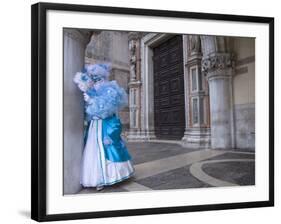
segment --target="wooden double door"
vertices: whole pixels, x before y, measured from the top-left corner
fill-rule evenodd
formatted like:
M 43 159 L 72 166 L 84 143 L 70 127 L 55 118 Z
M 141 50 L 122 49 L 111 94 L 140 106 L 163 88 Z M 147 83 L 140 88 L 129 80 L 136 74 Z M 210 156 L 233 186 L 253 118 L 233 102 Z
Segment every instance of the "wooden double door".
M 180 139 L 183 137 L 185 128 L 185 111 L 184 88 L 183 54 L 182 39 L 182 35 L 176 35 L 159 45 L 153 49 L 154 96 L 154 116 L 155 134 L 158 139 Z

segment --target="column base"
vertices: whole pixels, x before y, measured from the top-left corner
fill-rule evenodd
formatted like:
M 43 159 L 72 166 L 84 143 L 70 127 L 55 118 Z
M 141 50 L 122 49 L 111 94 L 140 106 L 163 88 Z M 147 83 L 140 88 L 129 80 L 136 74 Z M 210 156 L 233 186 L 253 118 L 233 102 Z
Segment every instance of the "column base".
M 187 128 L 182 139 L 181 144 L 182 146 L 187 148 L 204 149 L 211 148 L 211 133 L 210 128 L 189 128 L 188 130 Z
M 130 129 L 130 130 L 126 132 L 126 140 L 129 142 L 144 142 L 152 140 L 155 140 L 156 138 L 154 131 L 149 131 L 134 129 Z

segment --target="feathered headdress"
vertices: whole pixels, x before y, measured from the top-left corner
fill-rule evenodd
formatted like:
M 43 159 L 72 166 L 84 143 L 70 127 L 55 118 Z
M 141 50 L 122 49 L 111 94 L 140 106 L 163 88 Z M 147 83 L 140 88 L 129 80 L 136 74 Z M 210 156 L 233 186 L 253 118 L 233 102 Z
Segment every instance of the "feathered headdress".
M 110 64 L 106 63 L 100 63 L 98 64 L 92 64 L 86 65 L 82 71 L 81 72 L 77 72 L 73 80 L 78 86 L 79 88 L 82 92 L 86 92 L 93 87 L 94 83 L 101 80 L 108 80 L 110 74 L 111 66 Z
M 111 66 L 108 64 L 92 64 L 86 66 L 82 72 L 77 72 L 74 78 L 74 81 L 78 86 L 80 90 L 90 96 L 90 99 L 85 106 L 85 111 L 89 119 L 96 117 L 104 119 L 118 113 L 118 111 L 127 106 L 128 102 L 128 97 L 126 92 L 123 88 L 119 86 L 115 80 L 111 81 L 101 82 L 98 88 L 93 88 L 95 83 L 100 80 L 108 80 L 110 73 Z

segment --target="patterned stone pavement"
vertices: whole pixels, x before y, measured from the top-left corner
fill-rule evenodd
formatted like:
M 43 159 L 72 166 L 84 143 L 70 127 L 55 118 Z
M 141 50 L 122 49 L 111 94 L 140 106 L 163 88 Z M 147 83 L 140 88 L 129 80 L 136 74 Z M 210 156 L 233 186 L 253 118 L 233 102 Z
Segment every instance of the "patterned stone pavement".
M 255 185 L 255 154 L 252 152 L 246 152 L 227 150 L 215 150 L 205 149 L 197 150 L 184 148 L 175 143 L 168 143 L 154 142 L 144 143 L 136 142 L 134 143 L 127 143 L 128 148 L 132 156 L 134 165 L 136 171 L 135 176 L 130 179 L 112 186 L 105 187 L 103 190 L 97 192 L 95 188 L 85 188 L 78 193 L 84 194 L 89 193 L 100 193 L 119 192 L 138 191 L 156 190 L 179 189 L 228 186 Z

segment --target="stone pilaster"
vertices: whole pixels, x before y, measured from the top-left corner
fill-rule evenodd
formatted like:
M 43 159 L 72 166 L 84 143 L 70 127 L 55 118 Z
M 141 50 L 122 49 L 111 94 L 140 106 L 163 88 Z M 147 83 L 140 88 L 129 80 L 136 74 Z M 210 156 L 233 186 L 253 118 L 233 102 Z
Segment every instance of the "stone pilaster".
M 142 85 L 140 77 L 141 77 L 140 72 L 140 43 L 141 33 L 135 32 L 129 32 L 128 35 L 129 60 L 130 72 L 130 80 L 128 85 L 129 89 L 129 116 L 130 120 L 129 131 L 126 133 L 128 141 L 139 140 L 141 135 L 141 126 L 140 122 L 141 118 L 141 87 Z
M 182 145 L 186 147 L 193 148 L 206 148 L 210 146 L 209 102 L 208 83 L 207 85 L 206 79 L 203 75 L 201 71 L 202 54 L 201 49 L 201 43 L 199 35 L 184 35 L 183 41 L 185 70 L 184 69 L 185 83 L 185 100 L 186 124 L 185 131 L 184 135 L 182 139 Z
M 64 46 L 64 102 L 64 115 L 63 119 L 64 131 L 64 178 L 64 194 L 74 194 L 81 190 L 80 179 L 80 166 L 83 149 L 83 133 L 84 129 L 83 124 L 84 116 L 83 97 L 81 93 L 73 82 L 73 78 L 76 72 L 81 71 L 84 65 L 85 48 L 90 38 L 90 33 L 85 31 L 82 32 L 77 29 L 69 29 L 67 28 L 63 30 Z
M 202 59 L 202 71 L 206 75 L 209 85 L 210 104 L 211 126 L 211 144 L 212 148 L 217 148 L 228 149 L 234 147 L 233 132 L 233 111 L 232 88 L 232 81 L 234 64 L 233 55 L 229 53 L 213 53 Z

